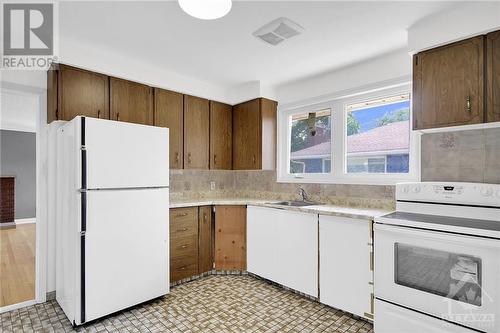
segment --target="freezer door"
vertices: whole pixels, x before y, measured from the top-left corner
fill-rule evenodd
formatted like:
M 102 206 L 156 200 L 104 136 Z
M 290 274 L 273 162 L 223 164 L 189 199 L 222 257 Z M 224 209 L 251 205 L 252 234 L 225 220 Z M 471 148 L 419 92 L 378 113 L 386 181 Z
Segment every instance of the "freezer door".
M 91 189 L 98 188 L 123 188 L 169 186 L 169 134 L 167 128 L 148 126 L 86 117 L 84 134 L 87 159 L 86 169 L 87 177 L 87 188 Z
M 161 189 L 143 189 L 108 191 L 104 190 L 87 192 L 87 229 L 85 237 L 85 290 L 84 305 L 86 322 L 169 293 L 169 189 Z

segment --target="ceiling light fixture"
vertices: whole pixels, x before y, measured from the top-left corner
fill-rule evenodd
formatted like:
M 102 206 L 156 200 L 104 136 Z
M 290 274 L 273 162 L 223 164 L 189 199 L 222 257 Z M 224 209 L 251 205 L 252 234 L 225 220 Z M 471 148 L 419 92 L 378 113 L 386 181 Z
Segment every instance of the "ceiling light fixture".
M 199 19 L 208 20 L 212 20 L 220 18 L 228 14 L 231 9 L 232 5 L 232 0 L 178 0 L 178 2 L 183 11 L 192 16 Z

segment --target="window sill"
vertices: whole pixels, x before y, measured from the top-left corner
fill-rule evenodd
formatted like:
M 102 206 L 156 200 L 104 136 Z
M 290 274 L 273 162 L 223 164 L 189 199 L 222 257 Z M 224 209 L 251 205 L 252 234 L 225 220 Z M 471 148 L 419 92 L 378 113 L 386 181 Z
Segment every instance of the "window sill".
M 340 177 L 335 178 L 330 176 L 329 177 L 325 177 L 318 175 L 313 178 L 309 176 L 303 178 L 299 178 L 288 176 L 284 177 L 278 175 L 277 180 L 278 183 L 296 183 L 319 184 L 336 184 L 343 185 L 341 184 L 352 185 L 394 185 L 398 183 L 407 182 L 416 182 L 420 181 L 419 177 L 413 176 L 393 177 L 395 176 L 390 175 L 387 177 L 379 175 L 375 175 L 368 175 L 358 176 L 354 177 L 350 176 L 340 178 Z

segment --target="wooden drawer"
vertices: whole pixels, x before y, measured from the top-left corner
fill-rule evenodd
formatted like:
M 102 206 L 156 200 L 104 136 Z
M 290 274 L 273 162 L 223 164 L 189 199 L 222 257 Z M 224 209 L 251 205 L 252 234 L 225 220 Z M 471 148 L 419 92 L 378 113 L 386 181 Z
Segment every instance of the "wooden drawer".
M 189 236 L 198 235 L 198 207 L 190 207 L 186 208 L 180 208 L 170 209 L 170 238 L 174 239 L 178 237 L 185 237 Z
M 198 274 L 198 255 L 194 256 L 189 256 L 170 260 L 170 282 L 174 282 L 179 280 L 193 276 Z
M 198 235 L 189 235 L 191 236 L 180 237 L 176 237 L 170 240 L 170 255 L 171 259 L 176 259 L 182 257 L 193 256 L 197 256 L 198 252 Z

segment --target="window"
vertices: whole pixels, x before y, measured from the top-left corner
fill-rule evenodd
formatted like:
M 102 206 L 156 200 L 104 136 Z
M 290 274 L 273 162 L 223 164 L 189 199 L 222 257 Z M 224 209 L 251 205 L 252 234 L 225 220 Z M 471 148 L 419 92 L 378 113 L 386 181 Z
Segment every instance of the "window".
M 395 88 L 379 89 L 375 92 L 353 94 L 347 97 L 333 99 L 329 101 L 293 109 L 280 109 L 278 113 L 278 181 L 292 182 L 392 184 L 401 181 L 414 181 L 419 179 L 417 175 L 419 142 L 418 134 L 411 131 L 410 88 L 408 84 L 402 84 Z
M 348 105 L 346 109 L 347 114 L 346 129 L 347 140 L 346 159 L 346 167 L 347 173 L 409 173 L 410 117 L 410 104 L 409 93 Z
M 290 172 L 294 174 L 303 173 L 330 173 L 331 169 L 331 110 L 322 110 L 315 112 L 295 114 L 290 116 Z

